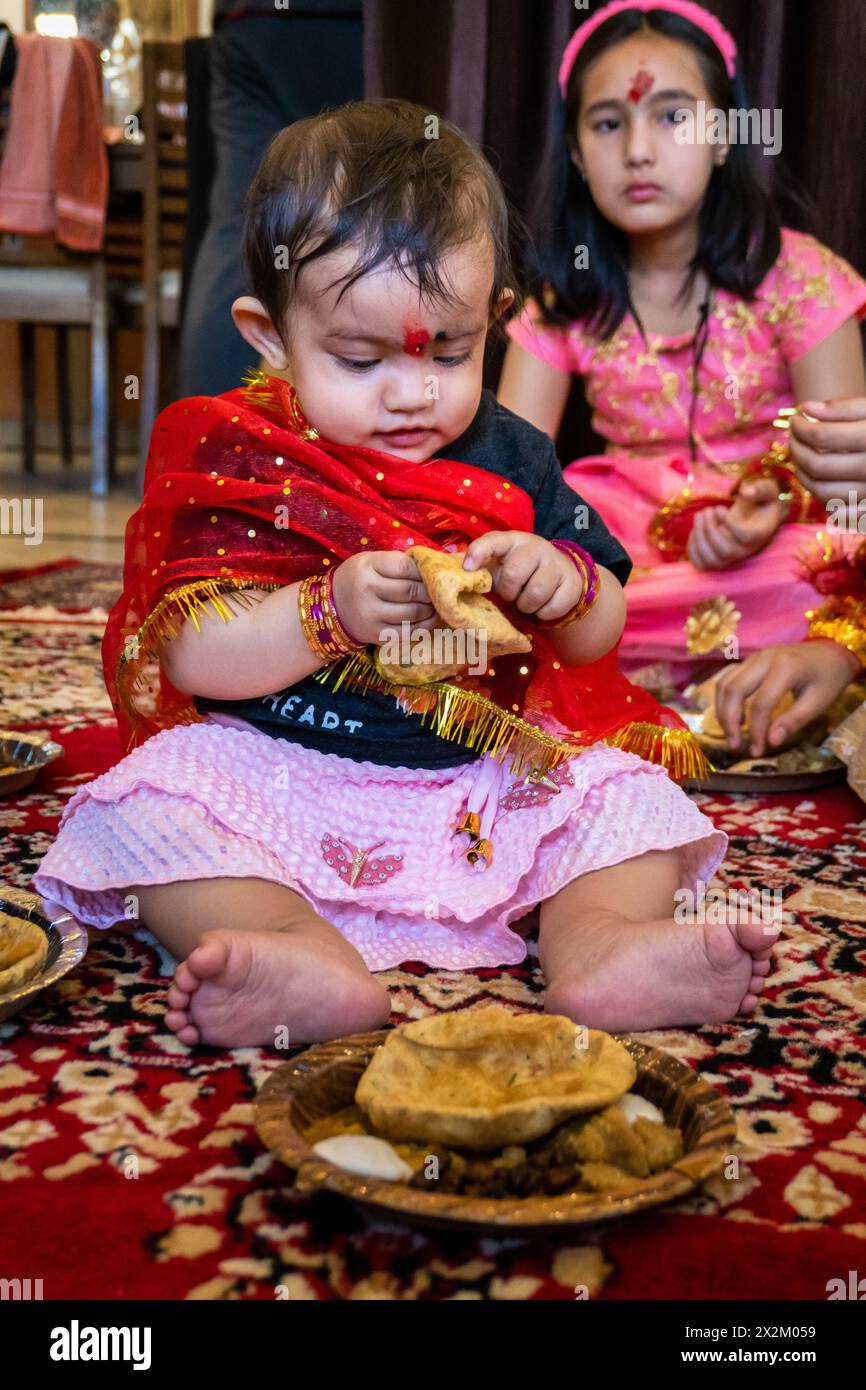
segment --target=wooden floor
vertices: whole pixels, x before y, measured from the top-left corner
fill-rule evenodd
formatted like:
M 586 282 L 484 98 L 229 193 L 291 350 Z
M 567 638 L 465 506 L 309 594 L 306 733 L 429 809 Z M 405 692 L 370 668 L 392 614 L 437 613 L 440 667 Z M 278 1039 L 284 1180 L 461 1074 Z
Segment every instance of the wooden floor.
M 121 458 L 118 465 L 120 477 L 107 498 L 93 498 L 89 492 L 89 458 L 78 455 L 73 469 L 63 469 L 58 456 L 40 452 L 36 475 L 23 475 L 18 457 L 0 451 L 0 570 L 38 565 L 65 558 L 122 563 L 124 528 L 139 501 L 135 480 L 136 458 Z M 11 506 L 18 498 L 18 507 Z

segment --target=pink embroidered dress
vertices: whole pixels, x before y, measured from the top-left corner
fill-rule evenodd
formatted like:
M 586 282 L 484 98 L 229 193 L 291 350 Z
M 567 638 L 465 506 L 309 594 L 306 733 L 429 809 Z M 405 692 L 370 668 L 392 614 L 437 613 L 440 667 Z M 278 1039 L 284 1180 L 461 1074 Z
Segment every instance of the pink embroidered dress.
M 737 566 L 723 570 L 699 571 L 687 560 L 666 563 L 647 533 L 658 510 L 689 487 L 693 495 L 730 493 L 744 461 L 761 456 L 781 434 L 772 424 L 781 407 L 794 405 L 790 366 L 850 317 L 866 315 L 866 283 L 847 262 L 809 235 L 783 228 L 781 253 L 750 303 L 720 288 L 713 291 L 707 344 L 699 370 L 699 390 L 694 420 L 697 461 L 692 467 L 688 446 L 693 353 L 691 333 L 669 338 L 650 334 L 646 345 L 630 312 L 606 342 L 593 338 L 578 321 L 565 328 L 543 326 L 535 301 L 508 324 L 508 333 L 520 346 L 559 370 L 581 375 L 593 414 L 593 428 L 608 441 L 604 453 L 575 460 L 564 469 L 565 479 L 602 517 L 636 565 L 627 587 L 628 618 L 620 654 L 627 672 L 658 661 L 670 662 L 674 678 L 687 679 L 699 653 L 721 658 L 724 638 L 735 635 L 740 658 L 771 643 L 798 641 L 807 633 L 806 611 L 815 603 L 815 589 L 797 574 L 796 553 L 815 542 L 816 525 L 785 524 L 765 549 Z M 863 541 L 856 533 L 842 539 L 846 547 Z

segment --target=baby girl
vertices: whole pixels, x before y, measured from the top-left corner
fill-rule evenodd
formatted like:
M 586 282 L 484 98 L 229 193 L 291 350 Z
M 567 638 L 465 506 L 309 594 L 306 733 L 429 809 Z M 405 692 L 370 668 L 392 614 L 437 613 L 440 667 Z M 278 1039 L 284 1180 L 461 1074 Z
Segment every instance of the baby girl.
M 486 159 L 454 126 L 407 102 L 358 102 L 287 127 L 269 146 L 247 200 L 246 254 L 252 292 L 232 305 L 238 331 L 276 372 L 223 395 L 175 401 L 154 424 L 144 500 L 127 527 L 124 595 L 111 614 L 104 646 L 106 680 L 131 752 L 73 796 L 33 885 L 94 927 L 140 919 L 179 960 L 165 1020 L 183 1042 L 233 1046 L 272 1043 L 281 1029 L 293 1045 L 383 1026 L 391 1009 L 381 971 L 415 959 L 447 971 L 523 961 L 527 944 L 510 926 L 540 902 L 539 953 L 549 1010 L 604 1029 L 640 1029 L 728 1020 L 755 1007 L 777 930 L 756 922 L 674 921 L 675 895 L 711 878 L 726 842 L 668 774 L 691 757 L 690 737 L 677 720 L 615 671 L 630 560 L 599 518 L 565 483 L 549 437 L 499 405 L 481 383 L 486 340 L 505 311 L 517 305 L 504 194 Z M 409 549 L 414 543 L 463 553 L 464 568 L 488 567 L 498 603 L 533 648 L 413 692 L 384 680 L 373 657 L 389 633 L 432 629 L 438 619 Z

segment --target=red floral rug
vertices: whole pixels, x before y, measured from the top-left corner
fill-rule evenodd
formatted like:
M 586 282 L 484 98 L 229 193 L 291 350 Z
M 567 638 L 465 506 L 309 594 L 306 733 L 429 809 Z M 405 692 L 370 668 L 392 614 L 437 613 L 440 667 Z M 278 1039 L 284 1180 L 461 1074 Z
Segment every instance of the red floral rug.
M 863 806 L 844 785 L 806 798 L 701 798 L 701 805 L 732 838 L 722 884 L 780 890 L 794 919 L 782 938 L 773 975 L 757 1014 L 734 1024 L 638 1035 L 688 1062 L 728 1098 L 739 1116 L 738 1179 L 714 1178 L 687 1202 L 614 1223 L 529 1242 L 376 1226 L 336 1198 L 296 1196 L 287 1170 L 262 1147 L 253 1125 L 253 1098 L 266 1075 L 286 1059 L 260 1047 L 227 1052 L 182 1046 L 163 1024 L 164 997 L 174 965 L 146 930 L 130 935 L 96 934 L 80 968 L 26 1011 L 0 1024 L 0 1277 L 43 1278 L 45 1299 L 274 1299 L 281 1284 L 293 1299 L 411 1299 L 572 1300 L 580 1284 L 596 1299 L 827 1299 L 827 1281 L 863 1268 L 866 1232 L 866 1137 L 864 1040 L 866 1004 L 866 854 Z M 71 793 L 117 761 L 122 753 L 101 677 L 100 644 L 106 608 L 118 590 L 119 567 L 65 564 L 0 576 L 0 669 L 3 673 L 3 726 L 47 730 L 67 751 L 29 791 L 0 800 L 0 883 L 27 888 Z M 387 973 L 396 1022 L 483 999 L 539 1009 L 542 988 L 533 953 L 524 966 L 448 974 L 414 962 Z

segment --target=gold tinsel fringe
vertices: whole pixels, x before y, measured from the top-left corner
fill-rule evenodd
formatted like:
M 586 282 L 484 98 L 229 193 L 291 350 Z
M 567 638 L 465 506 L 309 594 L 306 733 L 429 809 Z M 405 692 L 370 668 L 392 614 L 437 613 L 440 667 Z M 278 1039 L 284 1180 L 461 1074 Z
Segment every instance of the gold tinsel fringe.
M 542 776 L 589 746 L 558 739 L 482 695 L 445 681 L 415 687 L 399 684 L 382 675 L 366 649 L 315 671 L 313 679 L 336 690 L 345 684 L 348 688 L 372 689 L 399 697 L 405 714 L 420 712 L 423 724 L 430 713 L 436 734 L 446 739 L 503 759 L 511 750 L 513 773 Z M 235 615 L 220 596 L 231 592 L 245 608 L 255 604 L 242 591 L 251 588 L 273 591 L 284 585 L 255 577 L 196 580 L 168 594 L 151 612 L 134 635 L 127 636 L 118 659 L 116 676 L 119 699 L 134 730 L 139 723 L 133 691 L 142 683 L 144 662 L 155 659 L 162 641 L 178 635 L 177 615 L 192 621 L 198 631 L 200 616 L 230 621 Z M 636 720 L 602 741 L 665 767 L 674 780 L 699 779 L 713 770 L 694 735 L 688 729 L 672 729 Z M 191 702 L 176 714 L 176 723 L 199 723 L 201 718 Z
M 668 728 L 645 721 L 634 721 L 602 741 L 636 755 L 647 761 L 663 765 L 675 781 L 702 779 L 714 770 L 693 733 L 689 729 Z
M 249 404 L 273 408 L 276 404 L 273 392 L 268 383 L 267 374 L 260 369 L 247 369 L 242 378 L 244 385 L 243 395 Z
M 522 742 L 514 754 L 513 771 L 518 775 L 528 763 L 529 773 L 542 776 L 565 760 L 579 754 L 586 746 L 557 739 L 516 715 L 502 709 L 487 697 L 444 681 L 417 687 L 401 685 L 381 675 L 365 650 L 314 673 L 315 680 L 327 685 L 337 666 L 342 666 L 332 687 L 336 691 L 343 683 L 353 688 L 372 689 L 399 697 L 407 713 L 415 713 L 421 705 L 422 725 L 431 713 L 436 734 L 448 740 L 456 740 L 470 749 L 479 746 L 479 753 L 508 751 L 515 739 Z M 664 766 L 674 780 L 701 778 L 713 769 L 693 733 L 687 729 L 669 729 L 647 722 L 633 721 L 603 741 Z M 468 734 L 463 727 L 469 718 Z
M 236 616 L 220 597 L 224 593 L 232 592 L 244 608 L 250 608 L 255 603 L 241 591 L 248 588 L 274 590 L 283 586 L 279 583 L 253 577 L 243 579 L 229 578 L 196 580 L 173 591 L 160 601 L 134 634 L 127 634 L 118 657 L 116 672 L 116 685 L 121 705 L 134 730 L 128 745 L 133 741 L 140 722 L 133 692 L 142 685 L 144 663 L 157 658 L 158 649 L 164 640 L 175 637 L 179 630 L 174 621 L 191 619 L 199 631 L 199 616 L 218 617 L 225 623 Z M 191 701 L 177 717 L 177 723 L 200 722 L 200 718 Z
M 245 608 L 253 607 L 255 602 L 242 593 L 243 589 L 258 588 L 274 590 L 283 586 L 279 583 L 255 579 L 222 579 L 197 580 L 183 586 L 164 597 L 148 616 L 135 634 L 126 636 L 118 661 L 118 671 L 126 663 L 153 656 L 163 640 L 177 636 L 179 629 L 172 620 L 171 609 L 178 608 L 182 615 L 182 620 L 191 619 L 199 632 L 198 615 L 219 617 L 223 622 L 231 620 L 235 615 L 222 601 L 221 594 L 232 591 Z M 213 613 L 206 606 L 206 601 L 213 605 Z
M 808 611 L 806 615 L 809 620 L 808 636 L 812 638 L 827 638 L 845 647 L 855 655 L 862 664 L 866 667 L 866 602 L 848 596 L 840 595 L 821 609 Z
M 579 745 L 556 739 L 518 716 L 503 710 L 487 697 L 445 681 L 420 686 L 409 686 L 394 682 L 381 674 L 366 649 L 314 673 L 314 679 L 328 685 L 336 665 L 341 667 L 332 687 L 336 692 L 343 683 L 352 688 L 372 689 L 399 697 L 405 713 L 420 713 L 424 724 L 428 714 L 432 714 L 435 733 L 449 741 L 457 740 L 464 746 L 502 758 L 512 750 L 512 771 L 518 776 L 527 767 L 530 774 L 542 775 L 582 750 Z M 467 718 L 470 726 L 465 734 Z

